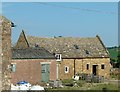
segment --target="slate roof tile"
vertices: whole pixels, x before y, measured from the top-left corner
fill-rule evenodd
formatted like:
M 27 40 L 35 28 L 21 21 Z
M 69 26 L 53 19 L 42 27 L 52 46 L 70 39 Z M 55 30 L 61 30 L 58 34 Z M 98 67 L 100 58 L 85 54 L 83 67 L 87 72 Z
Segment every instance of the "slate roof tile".
M 30 36 L 26 36 L 28 42 L 30 46 L 30 47 L 34 47 L 36 43 L 41 47 L 45 48 L 47 50 L 51 53 L 60 53 L 62 54 L 62 58 L 80 58 L 95 57 L 109 57 L 108 53 L 104 45 L 98 36 L 91 38 L 81 38 L 65 37 L 49 38 L 45 38 Z M 86 49 L 87 50 L 89 54 L 86 53 Z

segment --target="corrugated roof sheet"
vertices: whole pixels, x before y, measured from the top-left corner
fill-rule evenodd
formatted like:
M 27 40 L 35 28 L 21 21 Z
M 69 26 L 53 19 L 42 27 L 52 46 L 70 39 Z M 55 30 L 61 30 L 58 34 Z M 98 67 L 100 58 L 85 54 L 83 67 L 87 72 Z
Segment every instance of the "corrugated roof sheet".
M 43 48 L 39 47 L 31 47 L 33 48 L 29 47 L 31 48 L 21 49 L 14 49 L 13 47 L 12 52 L 12 59 L 54 59 L 55 58 L 54 55 L 49 52 Z

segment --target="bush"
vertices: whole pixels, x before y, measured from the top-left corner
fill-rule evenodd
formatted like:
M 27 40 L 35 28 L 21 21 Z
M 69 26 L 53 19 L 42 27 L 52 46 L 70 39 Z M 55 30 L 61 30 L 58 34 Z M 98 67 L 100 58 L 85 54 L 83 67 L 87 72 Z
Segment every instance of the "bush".
M 75 82 L 77 83 L 76 84 L 81 87 L 87 82 L 84 80 L 79 80 Z
M 74 80 L 72 79 L 64 79 L 63 81 L 62 79 L 62 84 L 66 86 L 73 86 L 74 84 Z

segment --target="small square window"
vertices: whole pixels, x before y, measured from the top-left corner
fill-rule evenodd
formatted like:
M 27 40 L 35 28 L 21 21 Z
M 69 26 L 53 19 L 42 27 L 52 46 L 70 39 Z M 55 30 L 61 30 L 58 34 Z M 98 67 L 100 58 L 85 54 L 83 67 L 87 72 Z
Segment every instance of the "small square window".
M 65 73 L 69 73 L 69 67 L 67 66 L 65 66 Z
M 61 61 L 62 57 L 61 59 L 61 54 L 55 54 L 56 60 L 57 61 Z
M 86 67 L 87 70 L 89 70 L 89 64 L 87 64 Z
M 105 67 L 105 65 L 103 63 L 101 66 L 101 69 L 104 69 Z

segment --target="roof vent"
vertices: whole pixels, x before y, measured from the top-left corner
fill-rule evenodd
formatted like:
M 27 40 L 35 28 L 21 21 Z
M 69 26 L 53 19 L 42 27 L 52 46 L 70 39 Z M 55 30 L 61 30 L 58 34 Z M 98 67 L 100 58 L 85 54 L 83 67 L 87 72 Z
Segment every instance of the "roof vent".
M 59 36 L 57 37 L 61 37 L 63 36 Z
M 39 44 L 37 43 L 35 43 L 35 47 L 39 47 Z
M 91 53 L 87 50 L 85 50 L 86 54 L 90 54 Z
M 75 49 L 79 49 L 79 46 L 75 44 L 75 46 L 74 44 Z

